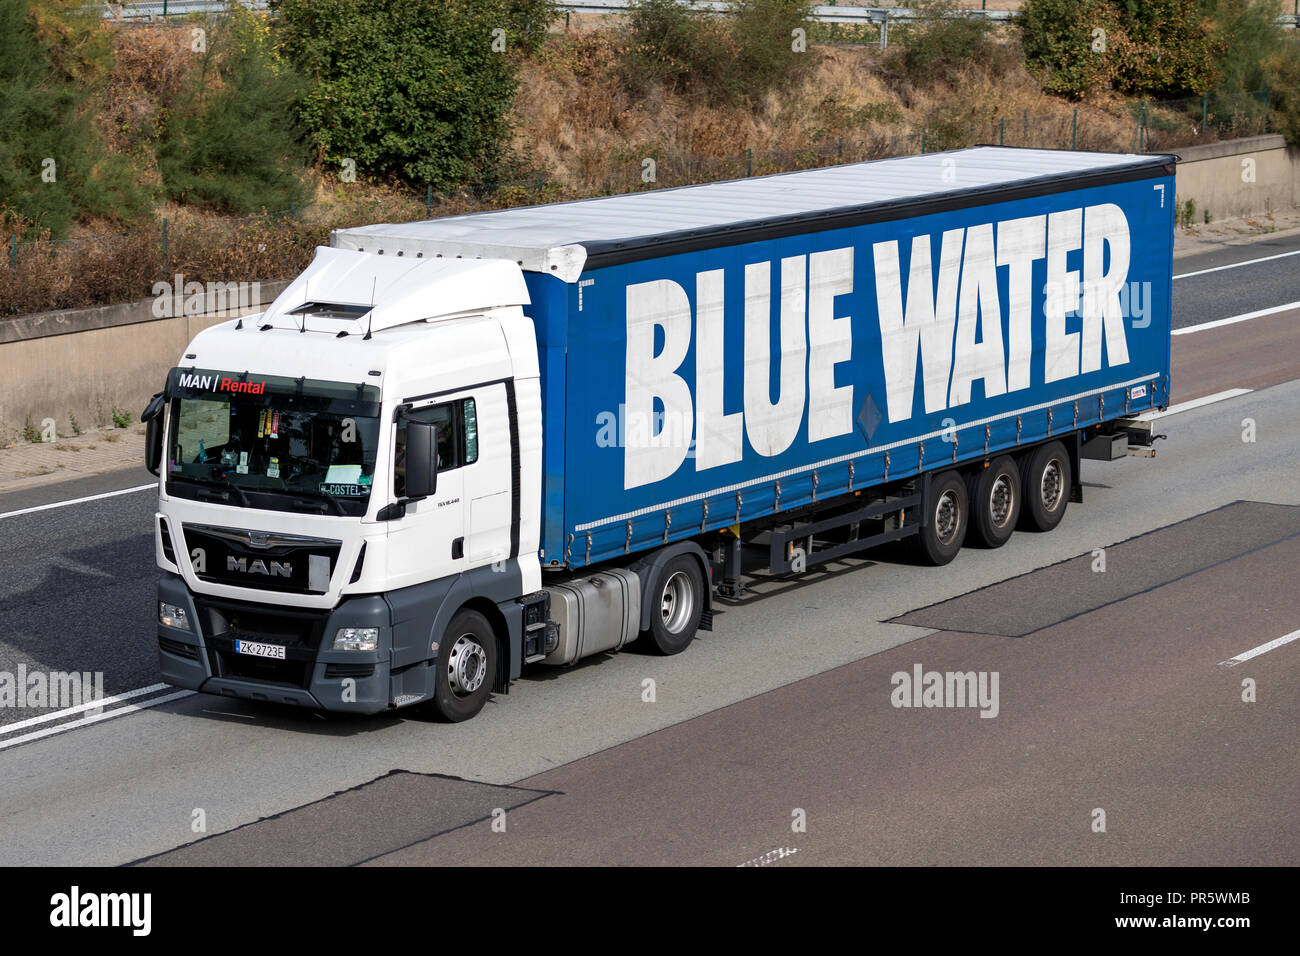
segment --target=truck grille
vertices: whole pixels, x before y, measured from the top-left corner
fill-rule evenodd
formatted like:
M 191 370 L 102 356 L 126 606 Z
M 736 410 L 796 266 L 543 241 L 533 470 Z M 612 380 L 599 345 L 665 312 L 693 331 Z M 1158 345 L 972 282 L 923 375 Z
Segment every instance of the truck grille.
M 183 533 L 187 552 L 192 555 L 197 548 L 203 555 L 203 570 L 194 572 L 201 580 L 261 590 L 319 594 L 328 591 L 341 547 L 341 541 L 194 525 L 183 525 Z
M 214 676 L 253 680 L 306 689 L 310 683 L 317 651 L 323 636 L 328 612 L 260 608 L 241 603 L 196 597 L 195 603 L 208 651 L 209 663 Z M 235 652 L 236 640 L 279 645 L 285 648 L 285 660 L 256 657 Z

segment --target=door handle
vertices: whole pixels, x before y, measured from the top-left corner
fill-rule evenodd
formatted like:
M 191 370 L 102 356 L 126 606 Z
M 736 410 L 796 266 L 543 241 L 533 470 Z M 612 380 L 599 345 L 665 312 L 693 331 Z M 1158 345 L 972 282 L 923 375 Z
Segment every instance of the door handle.
M 461 559 L 464 555 L 464 537 L 459 537 L 453 540 L 451 548 L 451 553 L 452 559 Z

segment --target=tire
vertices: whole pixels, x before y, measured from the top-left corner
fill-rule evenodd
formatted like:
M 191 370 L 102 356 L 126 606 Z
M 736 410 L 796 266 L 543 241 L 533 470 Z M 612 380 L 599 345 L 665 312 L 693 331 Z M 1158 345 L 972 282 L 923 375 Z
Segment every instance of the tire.
M 1010 456 L 1002 456 L 990 463 L 988 467 L 972 475 L 969 482 L 970 504 L 970 520 L 968 542 L 990 549 L 1001 547 L 1011 538 L 1019 519 L 1022 505 L 1020 468 Z
M 673 655 L 685 650 L 695 636 L 704 608 L 705 597 L 703 576 L 699 564 L 694 557 L 684 554 L 672 559 L 660 568 L 648 597 L 652 600 L 650 628 L 642 634 L 642 643 L 661 655 Z
M 917 553 L 924 562 L 936 566 L 945 565 L 953 560 L 962 547 L 969 523 L 968 493 L 966 484 L 958 473 L 949 471 L 934 477 L 931 483 L 930 515 L 915 537 Z
M 1051 531 L 1059 524 L 1065 513 L 1072 484 L 1072 475 L 1070 458 L 1061 442 L 1052 442 L 1036 449 L 1025 458 L 1022 467 L 1022 493 L 1021 526 L 1028 530 L 1043 532 Z
M 490 623 L 480 612 L 463 609 L 452 618 L 441 640 L 435 668 L 434 714 L 448 722 L 461 722 L 472 718 L 480 712 L 491 694 L 496 675 L 499 652 L 497 637 Z

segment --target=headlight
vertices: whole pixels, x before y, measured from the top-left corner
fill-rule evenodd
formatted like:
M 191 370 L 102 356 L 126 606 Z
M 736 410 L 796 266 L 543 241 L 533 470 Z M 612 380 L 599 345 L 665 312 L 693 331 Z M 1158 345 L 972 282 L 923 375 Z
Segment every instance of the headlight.
M 160 601 L 158 616 L 159 622 L 164 625 L 183 630 L 189 630 L 190 628 L 185 608 Z
M 337 629 L 333 644 L 333 650 L 360 651 L 373 651 L 377 649 L 379 634 L 379 627 L 368 627 L 360 628 L 346 627 Z

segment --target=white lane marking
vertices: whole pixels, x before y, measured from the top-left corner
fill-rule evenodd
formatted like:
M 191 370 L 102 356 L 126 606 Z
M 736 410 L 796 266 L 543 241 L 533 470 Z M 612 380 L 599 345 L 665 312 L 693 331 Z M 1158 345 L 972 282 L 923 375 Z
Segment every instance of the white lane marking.
M 140 486 L 42 505 L 13 511 L 0 514 L 0 519 L 11 517 L 74 505 L 152 489 L 156 490 L 157 484 L 151 484 Z
M 1174 280 L 1203 275 L 1220 271 L 1233 269 L 1292 256 L 1300 255 L 1300 249 L 1287 252 L 1263 257 L 1178 275 L 1173 276 Z
M 183 690 L 175 693 L 152 699 L 139 704 L 130 704 L 96 715 L 89 716 L 69 723 L 37 731 L 12 739 L 0 741 L 0 751 L 24 743 L 54 735 L 133 712 L 139 711 L 194 695 L 195 691 Z
M 798 848 L 782 847 L 777 849 L 769 851 L 763 855 L 752 859 L 736 866 L 739 867 L 760 867 L 767 866 L 777 861 L 786 857 L 791 856 L 798 852 Z
M 1207 322 L 1192 326 L 1173 329 L 1171 335 L 1177 336 L 1229 325 L 1296 309 L 1300 309 L 1300 301 L 1279 306 Z
M 103 707 L 167 689 L 172 686 L 163 682 L 132 690 L 98 700 L 88 702 L 68 708 L 13 723 L 0 726 L 0 735 L 8 734 L 24 728 L 90 710 Z
M 1300 639 L 1300 629 L 1275 639 L 1220 663 L 1220 666 L 1231 667 L 1249 660 L 1262 654 Z
M 1253 389 L 1243 388 L 1234 388 L 1169 406 L 1166 410 L 1150 412 L 1137 416 L 1138 420 L 1148 421 L 1169 416 L 1250 393 Z

